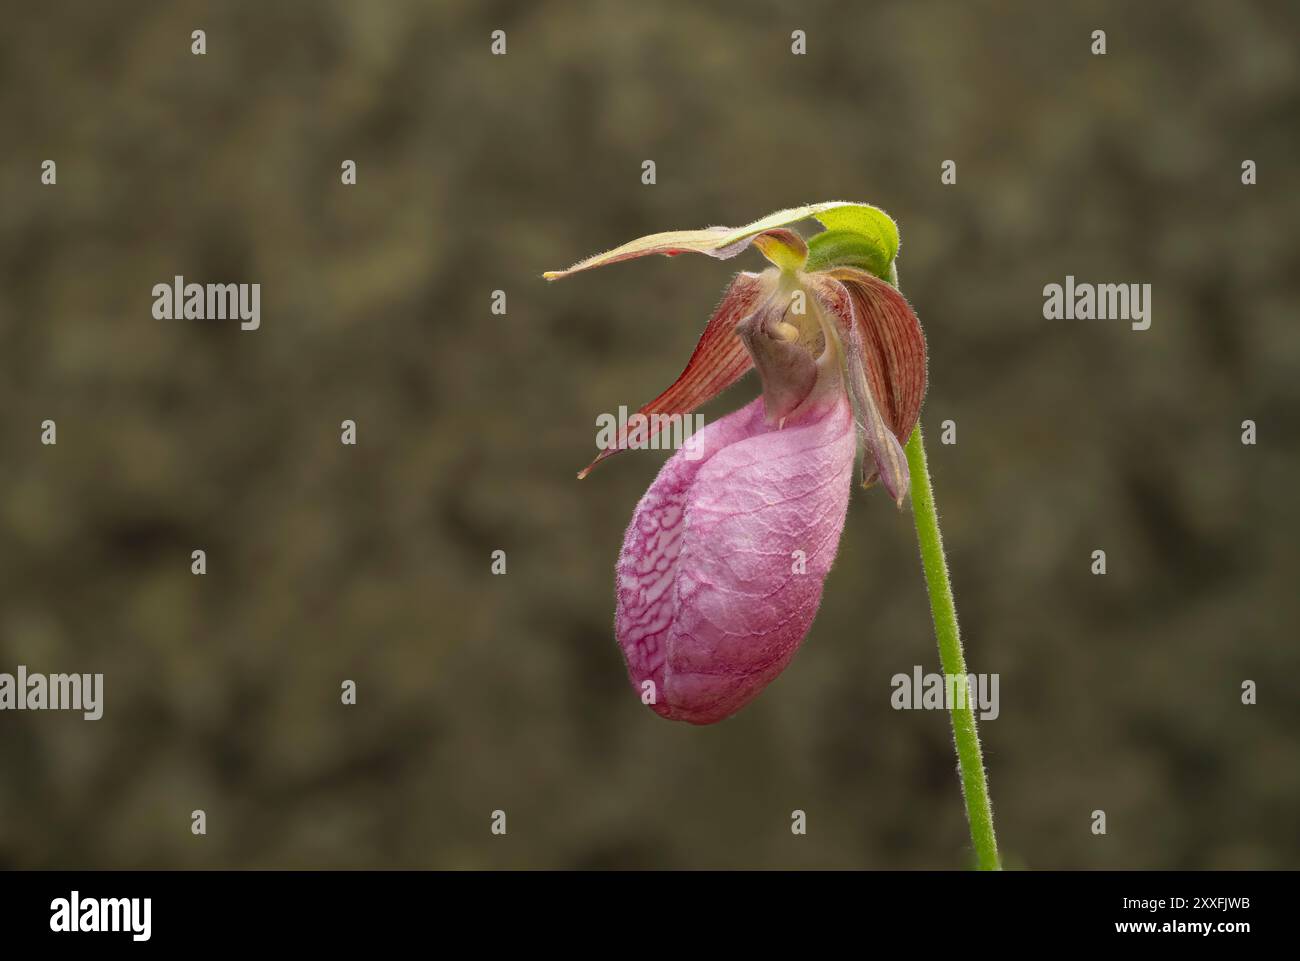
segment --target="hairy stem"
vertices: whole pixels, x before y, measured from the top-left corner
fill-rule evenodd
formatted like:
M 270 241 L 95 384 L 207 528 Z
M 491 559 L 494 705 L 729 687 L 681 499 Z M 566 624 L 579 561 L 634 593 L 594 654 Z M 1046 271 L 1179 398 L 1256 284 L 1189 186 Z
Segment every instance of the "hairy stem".
M 943 672 L 967 690 L 965 698 L 954 698 L 951 717 L 967 816 L 978 869 L 999 871 L 1000 865 L 986 776 L 967 679 L 967 671 L 919 422 L 905 447 L 910 473 L 912 509 Z

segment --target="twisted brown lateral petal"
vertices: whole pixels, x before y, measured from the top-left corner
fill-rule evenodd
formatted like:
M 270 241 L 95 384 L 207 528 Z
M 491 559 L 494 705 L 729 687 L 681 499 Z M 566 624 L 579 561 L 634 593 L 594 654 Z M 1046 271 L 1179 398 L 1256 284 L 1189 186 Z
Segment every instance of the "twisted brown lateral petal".
M 900 505 L 909 487 L 909 473 L 902 445 L 914 427 L 925 385 L 925 351 L 919 323 L 909 305 L 893 287 L 867 273 L 846 267 L 825 274 L 807 274 L 809 286 L 822 308 L 835 319 L 846 368 L 847 382 L 858 428 L 865 450 L 863 468 L 865 487 L 879 478 L 892 498 Z
M 655 415 L 681 415 L 691 412 L 733 384 L 750 369 L 753 361 L 736 331 L 738 324 L 756 312 L 767 294 L 760 275 L 744 272 L 736 276 L 705 328 L 684 371 L 670 387 L 638 411 L 651 421 L 644 436 L 647 441 L 655 435 L 661 425 L 654 422 Z M 627 446 L 630 425 L 621 428 L 614 447 L 602 451 L 577 477 L 584 478 L 598 463 Z
M 926 389 L 927 371 L 925 338 L 918 319 L 903 296 L 894 287 L 871 274 L 854 268 L 842 267 L 828 272 L 843 283 L 852 297 L 855 315 L 863 330 L 867 348 L 867 369 L 874 395 L 884 401 L 882 413 L 900 443 L 906 443 L 917 421 Z

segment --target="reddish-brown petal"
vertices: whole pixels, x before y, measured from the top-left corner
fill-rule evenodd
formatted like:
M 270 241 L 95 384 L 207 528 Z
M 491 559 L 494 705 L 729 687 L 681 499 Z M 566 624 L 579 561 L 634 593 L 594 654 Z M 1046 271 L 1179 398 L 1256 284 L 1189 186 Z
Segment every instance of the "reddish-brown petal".
M 917 421 L 926 389 L 927 368 L 925 339 L 919 321 L 906 300 L 896 288 L 871 274 L 855 268 L 842 267 L 828 271 L 828 275 L 842 281 L 852 297 L 855 317 L 862 328 L 867 349 L 867 367 L 873 393 L 881 404 L 883 416 L 900 443 L 906 443 Z
M 806 276 L 809 288 L 822 310 L 829 314 L 832 322 L 826 333 L 837 342 L 844 367 L 845 380 L 864 454 L 863 459 L 863 486 L 870 486 L 878 477 L 890 495 L 900 507 L 909 487 L 909 469 L 901 445 L 885 418 L 886 401 L 871 381 L 869 370 L 871 352 L 861 323 L 857 319 L 852 295 L 842 282 L 823 273 L 815 273 Z
M 681 415 L 691 412 L 732 385 L 752 367 L 753 362 L 736 330 L 738 325 L 757 311 L 768 292 L 760 275 L 743 271 L 734 279 L 705 328 L 683 372 L 669 388 L 637 411 L 649 420 L 649 429 L 639 436 L 647 441 L 658 433 L 654 415 Z M 602 460 L 627 447 L 629 430 L 625 425 L 620 430 L 614 446 L 601 452 L 577 477 L 583 478 Z

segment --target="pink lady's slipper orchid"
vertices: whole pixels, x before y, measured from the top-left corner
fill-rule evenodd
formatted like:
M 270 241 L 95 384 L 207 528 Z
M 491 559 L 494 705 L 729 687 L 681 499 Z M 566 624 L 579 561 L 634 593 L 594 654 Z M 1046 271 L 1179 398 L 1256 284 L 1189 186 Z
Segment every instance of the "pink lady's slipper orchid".
M 661 716 L 701 724 L 719 722 L 747 704 L 788 665 L 811 626 L 845 521 L 855 455 L 861 446 L 864 487 L 878 480 L 900 507 L 910 482 L 903 447 L 918 418 L 926 383 L 926 347 L 917 317 L 894 285 L 898 233 L 891 219 L 871 206 L 832 202 L 781 211 L 746 226 L 652 234 L 545 276 L 549 279 L 650 254 L 700 253 L 726 260 L 754 245 L 773 264 L 762 273 L 739 272 L 708 323 L 683 373 L 663 394 L 640 409 L 652 434 L 672 415 L 684 415 L 716 396 L 754 366 L 761 380 L 763 396 L 704 428 L 669 459 L 634 511 L 617 567 L 616 633 L 634 690 Z M 806 241 L 788 225 L 813 217 L 826 228 Z M 628 427 L 604 450 L 579 476 L 628 444 Z

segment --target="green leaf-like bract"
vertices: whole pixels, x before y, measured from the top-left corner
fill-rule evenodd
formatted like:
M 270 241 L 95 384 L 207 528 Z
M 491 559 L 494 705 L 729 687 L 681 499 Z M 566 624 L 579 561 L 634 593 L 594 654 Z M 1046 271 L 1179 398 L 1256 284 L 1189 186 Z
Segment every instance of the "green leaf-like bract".
M 849 266 L 865 270 L 886 281 L 890 281 L 891 267 L 899 249 L 899 235 L 894 221 L 880 209 L 866 205 L 846 205 L 816 213 L 815 217 L 826 229 L 808 240 L 809 256 L 804 270 L 817 271 L 840 266 Z

